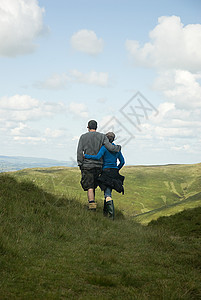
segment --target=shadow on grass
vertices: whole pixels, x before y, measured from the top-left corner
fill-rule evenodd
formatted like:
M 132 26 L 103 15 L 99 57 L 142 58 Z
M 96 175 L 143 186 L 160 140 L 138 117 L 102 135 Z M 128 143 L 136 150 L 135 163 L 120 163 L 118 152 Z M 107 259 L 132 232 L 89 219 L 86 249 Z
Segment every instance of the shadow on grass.
M 157 226 L 171 231 L 181 236 L 189 238 L 189 237 L 200 238 L 201 236 L 201 207 L 196 207 L 196 208 L 184 210 L 171 216 L 167 216 L 161 217 L 156 220 L 151 221 L 148 226 L 151 227 Z
M 78 211 L 84 211 L 86 214 L 87 208 L 87 204 L 82 204 L 76 196 L 64 197 L 66 196 L 55 195 L 46 191 L 39 187 L 34 183 L 29 180 L 17 181 L 13 176 L 4 173 L 0 175 L 0 197 L 1 205 L 6 206 L 3 208 L 9 207 L 12 205 L 16 206 L 20 203 L 21 208 L 30 206 L 30 208 L 34 206 L 34 213 L 40 212 L 46 208 L 46 215 L 48 215 L 48 208 L 50 213 L 52 207 L 59 208 L 64 207 L 69 210 L 73 210 L 73 214 L 75 214 L 77 210 L 78 215 L 81 213 Z M 124 215 L 119 209 L 115 209 L 115 219 L 124 219 Z M 102 216 L 102 207 L 100 207 L 95 213 Z M 1 212 L 5 210 L 1 210 Z

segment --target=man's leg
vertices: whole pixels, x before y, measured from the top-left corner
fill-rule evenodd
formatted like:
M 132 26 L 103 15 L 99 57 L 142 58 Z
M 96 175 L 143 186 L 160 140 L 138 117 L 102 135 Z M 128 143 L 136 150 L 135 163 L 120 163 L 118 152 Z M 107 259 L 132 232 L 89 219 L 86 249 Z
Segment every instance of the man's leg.
M 91 170 L 91 174 L 93 174 L 93 184 L 94 188 L 89 188 L 88 191 L 88 197 L 89 205 L 89 209 L 96 210 L 97 203 L 95 203 L 95 190 L 97 186 L 98 185 L 97 180 L 102 170 L 101 168 L 93 168 L 93 170 Z
M 91 209 L 95 209 L 94 203 L 95 196 L 94 195 L 94 189 L 90 187 L 94 185 L 94 177 L 93 170 L 87 169 L 82 169 L 81 172 L 82 176 L 81 181 L 82 189 L 83 187 L 84 191 L 87 191 L 87 194 L 89 205 L 91 201 L 91 205 L 88 206 L 90 210 Z
M 95 197 L 94 190 L 93 188 L 89 188 L 88 191 L 88 200 L 89 202 L 94 201 L 95 201 Z
M 95 200 L 95 190 L 93 188 L 89 188 L 88 191 L 88 197 L 89 207 L 88 205 L 89 210 L 96 210 L 97 203 L 96 205 Z

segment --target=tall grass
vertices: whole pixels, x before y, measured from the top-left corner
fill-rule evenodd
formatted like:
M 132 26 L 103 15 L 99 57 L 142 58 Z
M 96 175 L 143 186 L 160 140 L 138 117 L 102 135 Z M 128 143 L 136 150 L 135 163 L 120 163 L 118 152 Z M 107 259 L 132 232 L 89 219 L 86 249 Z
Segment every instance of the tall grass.
M 119 211 L 114 222 L 102 216 L 102 208 L 100 204 L 96 213 L 87 211 L 85 205 L 78 199 L 49 193 L 28 180 L 23 180 L 19 182 L 12 176 L 1 174 L 0 181 L 0 299 L 141 299 L 197 299 L 201 298 L 200 263 L 200 238 L 196 237 L 182 236 L 158 226 L 143 227 L 135 223 L 129 218 L 123 218 Z

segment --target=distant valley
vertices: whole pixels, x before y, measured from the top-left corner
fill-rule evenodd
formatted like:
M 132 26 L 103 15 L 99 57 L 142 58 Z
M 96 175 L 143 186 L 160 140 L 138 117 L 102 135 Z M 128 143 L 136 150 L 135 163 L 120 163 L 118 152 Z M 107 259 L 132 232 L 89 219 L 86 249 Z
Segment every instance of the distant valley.
M 0 172 L 9 172 L 21 170 L 27 168 L 33 168 L 48 167 L 61 166 L 72 167 L 76 166 L 75 162 L 72 158 L 72 161 L 63 161 L 50 159 L 42 158 L 27 157 L 19 156 L 0 156 Z

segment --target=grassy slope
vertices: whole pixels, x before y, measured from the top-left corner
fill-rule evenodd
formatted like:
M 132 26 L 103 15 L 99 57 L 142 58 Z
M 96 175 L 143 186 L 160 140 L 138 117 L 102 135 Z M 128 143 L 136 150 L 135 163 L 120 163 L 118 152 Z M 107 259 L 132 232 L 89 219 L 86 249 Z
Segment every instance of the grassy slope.
M 180 203 L 185 203 L 188 198 L 193 196 L 201 192 L 201 164 L 194 165 L 175 165 L 151 167 L 131 167 L 125 170 L 125 173 L 127 178 L 127 182 L 129 193 L 129 197 L 131 194 L 133 199 L 132 201 L 135 208 L 136 214 L 145 213 L 149 211 L 157 209 L 162 207 L 166 210 L 169 206 L 173 205 Z M 201 205 L 201 197 L 195 200 L 200 202 L 197 205 L 197 206 Z M 142 217 L 142 221 L 144 217 L 146 220 L 146 215 Z
M 113 197 L 115 202 L 115 206 L 126 216 L 132 216 L 141 223 L 146 224 L 152 220 L 164 215 L 170 215 L 187 208 L 191 208 L 201 206 L 201 164 L 193 165 L 176 165 L 149 167 L 124 167 L 122 173 L 125 177 L 125 195 L 123 196 L 113 191 Z M 14 173 L 18 180 L 30 179 L 36 184 L 49 192 L 61 195 L 68 196 L 77 197 L 81 203 L 86 203 L 86 193 L 82 191 L 80 184 L 80 171 L 76 168 L 50 168 L 46 169 L 33 169 L 25 170 Z M 98 188 L 97 190 L 96 197 L 99 205 L 102 206 L 103 194 Z
M 169 230 L 175 234 L 182 236 L 197 237 L 201 236 L 201 207 L 199 207 L 192 209 L 184 210 L 171 216 L 167 217 L 164 216 L 150 222 L 148 226 L 159 226 Z
M 153 220 L 156 220 L 161 217 L 166 216 L 170 216 L 178 213 L 183 211 L 184 210 L 189 209 L 196 208 L 201 206 L 201 193 L 198 193 L 193 196 L 188 197 L 188 198 L 183 200 L 179 202 L 174 203 L 166 206 L 163 206 L 149 212 L 139 215 L 134 220 L 142 224 L 146 225 Z
M 0 299 L 117 299 L 200 299 L 201 293 L 200 271 L 201 267 L 200 252 L 200 235 L 189 237 L 189 234 L 181 236 L 163 228 L 156 226 L 143 227 L 135 223 L 129 218 L 124 219 L 120 212 L 115 222 L 103 218 L 100 206 L 96 213 L 88 212 L 80 200 L 69 196 L 59 196 L 45 191 L 29 181 L 18 182 L 13 176 L 0 175 L 0 279 Z M 47 180 L 45 184 L 47 189 L 49 178 L 45 176 L 41 185 Z M 52 192 L 58 192 L 54 179 L 54 189 L 51 184 Z

